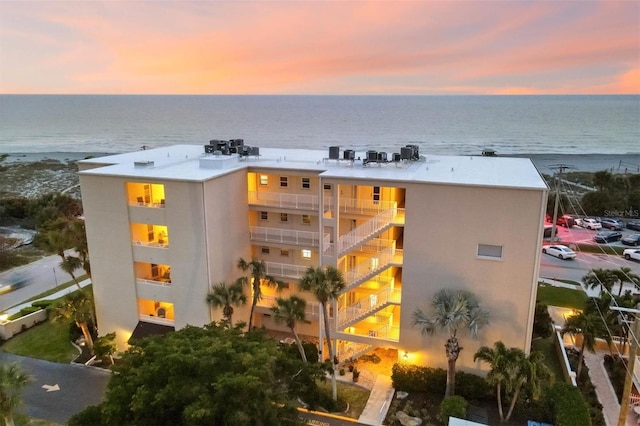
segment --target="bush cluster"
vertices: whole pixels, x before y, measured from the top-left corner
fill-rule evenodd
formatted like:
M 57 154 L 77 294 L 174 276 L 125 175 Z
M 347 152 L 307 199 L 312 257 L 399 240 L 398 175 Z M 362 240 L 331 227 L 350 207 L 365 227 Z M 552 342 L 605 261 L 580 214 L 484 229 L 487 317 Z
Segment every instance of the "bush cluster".
M 439 419 L 447 424 L 449 421 L 449 417 L 452 416 L 461 419 L 466 419 L 468 403 L 463 397 L 457 395 L 445 397 L 440 405 Z
M 592 424 L 588 406 L 579 389 L 566 383 L 558 382 L 550 388 L 547 395 L 549 404 L 553 418 L 554 425 L 559 426 L 589 426 Z
M 445 394 L 447 373 L 445 369 L 438 368 L 411 366 L 395 364 L 392 370 L 392 376 L 393 386 L 395 389 L 409 392 L 424 392 L 433 395 L 439 396 Z M 456 394 L 468 400 L 480 400 L 492 398 L 493 392 L 493 388 L 489 386 L 484 378 L 473 374 L 458 371 L 456 374 Z
M 37 311 L 41 310 L 41 308 L 32 306 L 28 306 L 23 308 L 18 312 L 12 315 L 7 319 L 11 320 L 14 320 L 20 318 Z

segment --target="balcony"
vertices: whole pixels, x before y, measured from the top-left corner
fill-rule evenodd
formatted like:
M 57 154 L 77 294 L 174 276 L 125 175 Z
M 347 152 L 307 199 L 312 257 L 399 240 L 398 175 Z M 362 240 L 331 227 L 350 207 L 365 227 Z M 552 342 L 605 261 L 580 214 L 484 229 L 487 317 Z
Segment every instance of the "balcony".
M 152 241 L 150 242 L 146 242 L 138 240 L 133 240 L 132 243 L 133 245 L 147 247 L 159 248 L 164 249 L 168 249 L 169 245 L 168 240 L 164 240 L 163 242 Z
M 302 231 L 298 231 L 286 229 L 261 227 L 252 226 L 250 229 L 250 241 L 278 243 L 293 245 L 319 247 L 320 233 L 316 232 Z
M 401 303 L 401 289 L 387 287 L 377 292 L 360 299 L 355 303 L 343 309 L 340 309 L 338 313 L 338 320 L 339 328 L 345 328 L 360 321 L 385 308 L 393 304 L 398 305 Z
M 372 342 L 368 339 L 381 339 L 395 342 L 399 342 L 399 327 L 391 325 L 383 325 L 382 322 L 378 323 L 360 323 L 353 327 L 349 327 L 342 332 L 338 331 L 338 338 L 344 340 L 349 340 L 349 336 L 356 336 L 363 337 L 362 342 Z
M 160 277 L 153 279 L 154 278 L 149 279 L 143 278 L 136 278 L 136 284 L 145 285 L 167 286 L 171 286 L 172 284 L 171 279 L 169 278 L 161 278 Z
M 271 262 L 265 262 L 266 268 L 266 274 L 270 276 L 283 278 L 296 279 L 300 279 L 308 267 L 309 266 L 304 266 Z
M 397 208 L 397 202 L 393 201 L 375 201 L 366 199 L 340 198 L 338 202 L 340 206 L 338 210 L 340 213 L 353 214 L 375 216 L 382 212 Z
M 144 202 L 140 196 L 138 200 L 139 201 L 131 201 L 127 204 L 132 207 L 158 208 L 165 208 L 165 199 L 155 200 L 153 201 L 155 202 Z
M 337 246 L 338 250 L 340 256 L 358 246 L 363 244 L 390 227 L 397 224 L 404 224 L 404 209 L 393 208 L 382 212 L 372 218 L 339 238 Z
M 285 208 L 290 209 L 310 210 L 317 211 L 319 207 L 319 197 L 314 195 L 302 194 L 292 194 L 275 192 L 259 191 L 248 191 L 248 204 L 250 205 Z
M 344 278 L 347 285 L 345 291 L 353 288 L 375 277 L 391 266 L 402 266 L 403 260 L 403 251 L 390 247 L 379 252 L 374 256 L 360 263 L 353 268 L 344 273 Z

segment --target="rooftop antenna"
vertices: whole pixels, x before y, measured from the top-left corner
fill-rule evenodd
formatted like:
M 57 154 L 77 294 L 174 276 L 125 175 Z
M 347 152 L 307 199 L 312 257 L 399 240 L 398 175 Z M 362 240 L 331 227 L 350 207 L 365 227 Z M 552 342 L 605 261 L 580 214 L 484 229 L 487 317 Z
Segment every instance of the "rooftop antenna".
M 555 172 L 554 174 L 556 179 L 555 182 L 555 197 L 554 212 L 552 220 L 551 243 L 554 244 L 557 239 L 557 219 L 559 203 L 560 185 L 561 180 L 562 182 L 562 173 L 566 170 L 575 168 L 574 166 L 565 164 L 555 164 L 548 167 Z

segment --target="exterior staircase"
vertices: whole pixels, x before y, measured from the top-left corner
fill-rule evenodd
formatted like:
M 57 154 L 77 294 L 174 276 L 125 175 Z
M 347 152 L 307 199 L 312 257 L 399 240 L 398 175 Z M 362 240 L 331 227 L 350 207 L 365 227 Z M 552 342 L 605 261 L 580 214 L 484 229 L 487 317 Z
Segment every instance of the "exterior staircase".
M 401 289 L 387 287 L 358 300 L 357 302 L 338 311 L 338 328 L 343 329 L 359 322 L 368 317 L 393 304 L 398 305 L 401 303 Z

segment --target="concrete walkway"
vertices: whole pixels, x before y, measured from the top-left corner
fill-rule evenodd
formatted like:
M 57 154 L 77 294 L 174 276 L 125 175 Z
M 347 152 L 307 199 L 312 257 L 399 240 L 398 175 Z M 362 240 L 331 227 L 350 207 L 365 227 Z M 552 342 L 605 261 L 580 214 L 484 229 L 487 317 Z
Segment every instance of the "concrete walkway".
M 608 426 L 614 426 L 618 424 L 618 419 L 620 411 L 620 405 L 618 402 L 617 397 L 609 379 L 603 363 L 603 356 L 608 352 L 601 352 L 591 353 L 585 349 L 584 360 L 585 364 L 589 369 L 589 375 L 592 383 L 595 387 L 596 394 L 599 401 L 603 406 L 602 410 L 605 421 Z M 635 415 L 628 416 L 627 425 L 636 425 Z
M 362 413 L 358 420 L 359 423 L 375 426 L 379 426 L 383 423 L 394 395 L 395 390 L 392 386 L 391 378 L 389 376 L 381 375 L 377 375 L 375 382 L 371 391 L 370 396 Z
M 7 309 L 3 312 L 10 316 L 20 311 L 22 308 L 31 306 L 32 303 L 37 300 L 54 300 L 62 297 L 79 289 L 75 284 L 74 284 L 66 288 L 44 297 L 17 305 Z M 86 286 L 91 284 L 91 281 L 88 279 L 84 279 L 86 280 L 80 282 L 80 286 L 84 288 Z

